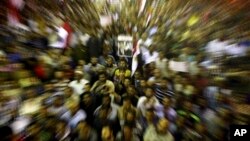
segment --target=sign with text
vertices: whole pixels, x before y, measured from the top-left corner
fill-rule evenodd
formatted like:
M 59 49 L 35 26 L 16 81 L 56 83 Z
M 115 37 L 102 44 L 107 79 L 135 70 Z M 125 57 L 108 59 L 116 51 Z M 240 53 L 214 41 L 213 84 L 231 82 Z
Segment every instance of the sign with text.
M 250 125 L 231 125 L 230 128 L 230 141 L 249 141 L 250 137 Z
M 126 36 L 120 35 L 122 36 L 118 36 L 118 53 L 117 51 L 118 56 L 123 57 L 132 57 L 133 55 L 133 38 L 130 36 Z

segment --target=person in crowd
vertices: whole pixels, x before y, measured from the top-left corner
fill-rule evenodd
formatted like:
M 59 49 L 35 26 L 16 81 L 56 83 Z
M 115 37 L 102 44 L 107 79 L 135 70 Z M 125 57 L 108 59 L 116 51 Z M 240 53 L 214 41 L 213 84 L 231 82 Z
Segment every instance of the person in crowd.
M 128 86 L 132 85 L 131 78 L 129 77 L 127 77 L 122 80 L 123 81 L 118 82 L 114 82 L 116 90 L 115 88 L 115 90 L 116 92 L 122 94 L 126 92 L 128 88 Z
M 66 120 L 67 121 L 70 128 L 73 129 L 77 126 L 78 122 L 82 121 L 86 121 L 85 120 L 87 116 L 85 111 L 81 109 L 80 108 L 78 103 L 72 103 L 70 106 L 70 107 L 69 111 L 68 111 L 61 116 L 60 119 Z
M 105 123 L 109 123 L 109 124 L 113 125 L 113 128 L 115 132 L 119 131 L 120 127 L 119 121 L 118 118 L 118 106 L 117 106 L 111 102 L 111 97 L 108 95 L 104 95 L 102 99 L 102 104 L 95 110 L 94 115 L 95 119 L 94 124 L 97 130 L 98 128 L 99 130 L 99 134 L 101 128 Z
M 144 141 L 151 141 L 155 140 L 160 141 L 174 141 L 174 138 L 172 134 L 168 131 L 169 126 L 169 122 L 166 118 L 162 118 L 158 121 L 157 125 L 153 126 L 149 126 L 146 131 L 144 135 Z
M 106 60 L 106 64 L 105 65 L 106 71 L 108 75 L 108 77 L 111 81 L 113 79 L 114 73 L 117 68 L 117 66 L 112 57 L 109 56 Z
M 109 55 L 110 49 L 111 48 L 107 45 L 104 45 L 104 47 L 103 51 L 102 56 L 99 57 L 99 63 L 104 66 L 106 66 L 108 62 L 109 57 L 112 61 L 111 62 L 115 64 L 115 60 L 113 56 L 111 55 Z
M 20 140 L 29 141 L 40 140 L 41 136 L 41 126 L 38 122 L 34 121 L 30 123 L 27 128 L 24 134 L 24 136 L 23 134 L 20 138 Z
M 105 70 L 105 67 L 102 65 L 98 63 L 98 58 L 93 56 L 92 56 L 89 64 L 85 65 L 84 68 L 84 72 L 88 73 L 89 74 L 91 78 L 91 82 L 89 83 L 93 84 L 98 78 L 98 74 L 101 70 Z
M 187 97 L 191 97 L 195 94 L 196 88 L 191 84 L 193 83 L 186 78 L 184 78 L 182 83 L 183 85 L 183 91 L 182 89 L 183 94 Z
M 113 122 L 109 120 L 108 115 L 108 110 L 109 112 L 108 108 L 104 107 L 103 107 L 99 109 L 98 114 L 97 112 L 94 116 L 93 126 L 95 130 L 96 129 L 98 136 L 99 139 L 97 140 L 101 140 L 101 134 L 102 128 L 106 125 L 111 125 L 112 127 L 113 123 Z
M 143 132 L 143 127 L 142 127 L 140 122 L 137 117 L 137 111 L 130 110 L 128 111 L 127 112 L 124 117 L 124 123 L 123 125 L 127 124 L 128 125 L 132 126 L 133 128 L 133 132 L 140 138 L 142 138 L 143 134 L 144 130 Z M 122 125 L 121 127 L 123 127 Z
M 63 120 L 59 120 L 57 123 L 56 128 L 56 134 L 55 136 L 56 140 L 61 141 L 70 141 L 71 137 L 70 138 L 71 131 L 67 124 L 67 122 Z
M 137 105 L 137 101 L 138 103 L 139 98 L 138 94 L 134 86 L 133 85 L 129 85 L 126 90 L 126 94 L 125 92 L 122 96 L 123 101 L 125 97 L 127 97 L 131 100 L 131 104 L 136 107 Z
M 155 93 L 155 95 L 157 99 L 161 102 L 162 102 L 163 98 L 166 97 L 172 97 L 174 96 L 174 92 L 173 92 L 171 84 L 170 84 L 168 79 L 167 78 L 163 78 L 160 82 L 159 84 L 155 84 L 154 87 L 156 95 Z
M 84 75 L 83 74 L 83 79 L 90 81 L 91 79 L 91 77 L 89 73 L 87 71 L 86 73 L 85 70 L 86 62 L 83 60 L 79 60 L 76 67 L 75 66 L 75 71 L 80 71 L 85 72 Z
M 167 118 L 170 122 L 174 123 L 177 117 L 177 113 L 173 107 L 172 106 L 172 102 L 170 97 L 164 97 L 162 101 L 162 105 L 159 107 L 157 107 L 157 116 L 161 118 Z
M 142 78 L 142 79 L 139 80 L 139 87 L 137 87 L 138 95 L 139 96 L 145 96 L 145 91 L 148 86 L 147 84 L 147 80 Z
M 215 110 L 218 104 L 217 103 L 216 97 L 218 97 L 219 93 L 219 87 L 217 86 L 216 85 L 214 81 L 212 80 L 210 80 L 208 85 L 204 90 L 203 94 L 206 99 L 208 102 L 209 109 L 210 108 Z
M 101 135 L 102 141 L 115 141 L 115 137 L 112 129 L 110 126 L 104 126 L 102 129 Z
M 97 133 L 94 128 L 90 127 L 92 126 L 90 125 L 86 122 L 82 121 L 80 121 L 77 126 L 77 130 L 76 128 L 77 131 L 76 136 L 74 140 L 75 141 L 98 141 L 98 137 Z
M 158 58 L 159 54 L 156 50 L 155 52 L 155 47 L 156 46 L 152 45 L 148 47 L 148 50 L 143 53 L 143 59 L 146 65 L 153 62 Z
M 100 109 L 104 108 L 103 107 L 108 109 L 108 119 L 115 122 L 117 120 L 118 114 L 118 107 L 116 105 L 112 104 L 111 99 L 112 98 L 108 95 L 104 95 L 102 98 L 102 104 L 95 110 L 94 115 L 98 115 L 100 111 Z
M 183 116 L 185 120 L 184 122 L 185 126 L 190 127 L 188 128 L 193 128 L 193 126 L 195 123 L 199 123 L 200 122 L 200 118 L 194 113 L 193 104 L 191 101 L 187 100 L 185 100 L 183 104 L 183 107 L 181 109 L 177 110 L 178 117 L 179 116 Z
M 115 91 L 115 87 L 113 82 L 107 79 L 107 76 L 105 72 L 101 73 L 99 75 L 99 80 L 96 81 L 93 85 L 91 89 L 91 93 L 92 92 L 97 95 L 108 94 L 113 93 Z
M 128 68 L 128 65 L 125 59 L 121 59 L 119 62 L 118 67 L 115 71 L 114 74 L 114 79 L 112 79 L 116 82 L 118 82 L 125 81 L 123 80 L 127 77 L 131 77 L 131 72 Z
M 69 108 L 71 103 L 78 103 L 80 100 L 79 96 L 74 94 L 73 93 L 73 89 L 71 87 L 67 87 L 64 91 L 64 96 L 65 104 L 64 105 L 68 108 Z
M 91 125 L 93 124 L 94 118 L 94 114 L 93 114 L 98 106 L 95 99 L 94 95 L 93 95 L 89 93 L 87 94 L 82 95 L 82 96 L 80 100 L 80 108 L 85 111 L 87 115 L 86 122 Z
M 54 74 L 55 79 L 51 81 L 53 82 L 51 83 L 54 83 L 54 88 L 55 86 L 56 91 L 62 91 L 68 86 L 69 80 L 64 77 L 64 72 L 61 70 L 56 70 Z
M 145 116 L 141 117 L 139 117 L 139 122 L 140 126 L 139 127 L 142 133 L 144 133 L 149 126 L 153 126 L 157 124 L 155 123 L 157 123 L 159 119 L 156 114 L 155 111 L 155 109 L 151 108 L 147 109 L 146 110 Z
M 91 87 L 92 87 L 90 83 L 86 83 L 84 87 L 84 91 L 80 96 L 81 99 L 83 95 L 88 94 L 92 94 L 93 96 L 93 93 L 91 91 Z
M 153 86 L 153 84 L 159 84 L 161 82 L 162 78 L 163 78 L 161 73 L 163 73 L 158 69 L 154 69 L 153 73 L 154 71 L 154 75 L 148 79 L 148 82 L 147 82 L 149 86 Z
M 175 141 L 183 141 L 184 139 L 185 134 L 184 136 L 184 134 L 186 126 L 185 128 L 185 118 L 181 116 L 177 116 L 175 124 L 175 129 L 170 132 L 173 134 L 173 135 L 175 139 Z
M 68 111 L 68 110 L 64 104 L 64 98 L 63 94 L 60 94 L 56 95 L 52 98 L 54 99 L 53 101 L 53 105 L 48 108 L 48 113 L 55 116 L 59 117 L 61 116 Z
M 38 95 L 35 89 L 36 88 L 32 86 L 30 87 L 25 88 L 25 93 L 23 95 L 23 100 L 19 108 L 19 114 L 21 115 L 25 115 L 34 114 L 38 112 L 40 108 L 42 103 L 41 102 L 45 97 L 40 96 L 40 98 Z
M 132 78 L 132 85 L 136 86 L 134 87 L 139 87 L 140 85 L 140 80 L 142 79 L 142 75 L 140 71 L 139 70 L 135 71 L 135 72 Z
M 132 126 L 129 124 L 125 124 L 122 129 L 122 131 L 118 133 L 116 137 L 116 141 L 140 141 L 139 137 L 134 133 L 133 132 L 133 126 Z
M 140 97 L 137 104 L 138 112 L 139 112 L 138 114 L 145 117 L 146 113 L 146 109 L 153 108 L 160 106 L 160 104 L 156 97 L 155 98 L 155 94 L 154 91 L 152 87 L 147 87 L 145 91 L 145 96 Z
M 68 86 L 72 88 L 74 92 L 74 94 L 80 95 L 84 92 L 84 88 L 85 84 L 89 83 L 89 81 L 85 79 L 83 79 L 83 72 L 81 71 L 75 71 L 75 80 L 71 81 Z
M 132 105 L 130 97 L 123 97 L 123 104 L 118 110 L 118 117 L 120 121 L 120 123 L 121 127 L 124 123 L 125 119 L 125 114 L 126 116 L 128 111 L 132 111 L 136 112 L 136 108 Z
M 16 98 L 3 94 L 3 93 L 4 92 L 0 91 L 1 98 L 0 99 L 0 126 L 5 125 L 9 123 L 14 119 L 15 119 L 18 114 L 18 109 L 19 111 L 18 107 L 20 106 L 20 100 Z

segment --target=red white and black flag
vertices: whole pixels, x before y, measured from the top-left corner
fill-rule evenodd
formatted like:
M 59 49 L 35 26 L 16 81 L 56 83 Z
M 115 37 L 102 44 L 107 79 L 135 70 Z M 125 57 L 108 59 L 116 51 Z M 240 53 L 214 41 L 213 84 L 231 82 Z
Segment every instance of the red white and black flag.
M 139 62 L 138 61 L 138 56 L 140 53 L 140 41 L 139 43 L 138 39 L 134 39 L 133 44 L 133 51 L 132 62 L 131 73 L 132 77 L 137 69 L 138 65 Z
M 7 3 L 7 17 L 9 26 L 15 26 L 19 24 L 20 22 L 20 13 L 19 13 L 21 9 L 22 9 L 24 5 L 24 1 L 22 0 L 8 0 Z

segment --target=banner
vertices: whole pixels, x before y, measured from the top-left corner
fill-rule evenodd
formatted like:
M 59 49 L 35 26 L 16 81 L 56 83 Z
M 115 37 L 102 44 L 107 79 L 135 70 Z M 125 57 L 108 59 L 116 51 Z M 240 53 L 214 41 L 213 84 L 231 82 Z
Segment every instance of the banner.
M 118 56 L 123 57 L 132 57 L 133 55 L 133 40 L 132 36 L 127 36 L 121 35 L 119 36 L 118 37 L 118 53 L 117 51 Z
M 188 63 L 186 62 L 170 61 L 169 64 L 169 69 L 173 71 L 182 72 L 188 72 Z

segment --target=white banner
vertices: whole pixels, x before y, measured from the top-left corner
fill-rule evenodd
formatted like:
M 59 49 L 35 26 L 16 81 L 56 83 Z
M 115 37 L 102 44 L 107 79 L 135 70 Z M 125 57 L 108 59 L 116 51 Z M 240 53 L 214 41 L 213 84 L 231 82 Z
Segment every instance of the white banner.
M 133 55 L 133 38 L 131 36 L 127 36 L 121 35 L 119 36 L 118 37 L 118 53 L 117 51 L 118 56 L 123 57 L 132 57 Z

